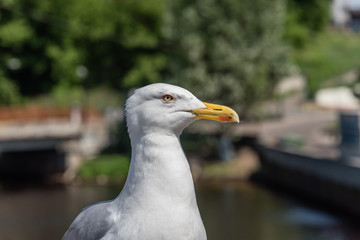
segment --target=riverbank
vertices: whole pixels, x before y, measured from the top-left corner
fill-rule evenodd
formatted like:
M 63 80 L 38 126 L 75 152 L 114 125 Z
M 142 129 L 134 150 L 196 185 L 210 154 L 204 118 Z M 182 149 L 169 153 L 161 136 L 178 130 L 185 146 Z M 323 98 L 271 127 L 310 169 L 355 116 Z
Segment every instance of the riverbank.
M 260 168 L 260 163 L 257 154 L 250 148 L 244 147 L 237 150 L 235 159 L 224 162 L 217 160 L 207 162 L 203 161 L 198 161 L 193 157 L 189 157 L 189 161 L 193 177 L 195 182 L 206 182 L 223 181 L 242 180 L 247 179 Z M 130 162 L 130 157 L 125 155 L 117 154 L 113 154 L 111 155 L 100 155 L 93 159 L 89 160 L 82 165 L 77 172 L 77 176 L 74 180 L 75 183 L 91 183 L 99 185 L 114 184 L 122 184 L 126 179 Z

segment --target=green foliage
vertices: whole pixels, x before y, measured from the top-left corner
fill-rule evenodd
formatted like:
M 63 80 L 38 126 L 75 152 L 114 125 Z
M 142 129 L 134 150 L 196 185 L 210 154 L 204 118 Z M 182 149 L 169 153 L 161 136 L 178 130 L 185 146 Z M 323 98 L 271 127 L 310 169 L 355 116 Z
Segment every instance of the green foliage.
M 17 86 L 10 80 L 5 77 L 1 71 L 0 72 L 0 105 L 8 105 L 18 103 L 20 102 L 21 98 L 19 94 Z
M 0 27 L 0 41 L 2 46 L 12 47 L 17 47 L 24 43 L 26 41 L 30 39 L 33 35 L 32 29 L 24 19 L 16 19 L 13 21 L 9 22 L 5 24 Z
M 162 54 L 157 54 L 152 56 L 144 55 L 140 55 L 135 61 L 134 68 L 130 70 L 123 80 L 122 86 L 126 88 L 130 88 L 135 86 L 144 85 L 157 82 L 161 79 L 160 71 L 164 68 L 166 61 L 166 57 Z
M 88 107 L 94 108 L 102 111 L 110 106 L 118 106 L 122 104 L 125 100 L 125 95 L 120 94 L 114 90 L 104 87 L 100 87 L 84 91 L 84 89 L 80 87 L 72 87 L 64 85 L 57 85 L 53 90 L 51 94 L 42 95 L 32 98 L 28 102 L 29 104 L 41 106 L 66 106 L 68 107 L 74 104 L 84 104 Z
M 106 107 L 113 106 L 118 106 L 126 100 L 124 99 L 128 96 L 126 95 L 122 95 L 115 91 L 115 90 L 103 87 L 98 87 L 100 88 L 95 88 L 90 90 L 85 93 L 86 103 L 87 104 L 94 107 L 98 109 L 105 109 Z
M 308 46 L 303 49 L 294 51 L 293 54 L 295 61 L 305 76 L 308 80 L 308 96 L 313 97 L 316 91 L 323 86 L 323 83 L 333 77 L 344 73 L 345 72 L 359 67 L 360 59 L 360 35 L 345 35 L 341 33 L 330 31 L 328 31 L 315 37 L 309 42 Z
M 285 28 L 284 37 L 291 45 L 297 48 L 303 48 L 311 39 L 315 35 L 325 30 L 329 23 L 330 1 L 328 0 L 287 0 L 287 7 Z
M 310 32 L 308 28 L 299 22 L 297 11 L 293 10 L 290 7 L 286 15 L 286 22 L 285 26 L 284 39 L 289 42 L 292 46 L 299 49 L 305 47 L 306 44 L 310 37 Z
M 50 92 L 54 93 L 56 98 L 66 90 L 74 88 L 76 92 L 97 87 L 101 84 L 119 91 L 149 83 L 160 81 L 160 73 L 165 63 L 164 56 L 158 51 L 160 35 L 161 18 L 163 11 L 163 0 L 132 1 L 108 0 L 101 1 L 97 0 L 51 0 L 33 1 L 21 0 L 17 1 L 8 0 L 0 2 L 0 70 L 3 74 L 4 78 L 12 80 L 23 96 L 30 97 Z M 21 65 L 18 69 L 8 69 L 6 62 L 12 58 L 20 59 Z M 78 67 L 87 68 L 87 74 L 79 76 Z
M 321 36 L 329 21 L 329 0 L 245 0 L 241 1 L 231 0 L 218 1 L 214 0 L 175 0 L 171 1 L 159 0 L 136 1 L 126 0 L 44 0 L 40 1 L 14 0 L 3 0 L 0 5 L 0 104 L 11 104 L 18 103 L 22 100 L 51 93 L 50 102 L 62 105 L 68 105 L 85 99 L 98 106 L 100 101 L 90 99 L 95 88 L 109 89 L 117 93 L 122 93 L 131 88 L 162 81 L 165 76 L 167 81 L 180 85 L 196 93 L 201 98 L 208 101 L 215 101 L 232 106 L 244 116 L 258 103 L 272 97 L 272 91 L 279 79 L 289 71 L 288 47 L 281 41 L 285 40 L 297 49 L 293 56 L 302 71 L 309 79 L 310 95 L 328 78 L 354 67 L 358 64 L 357 52 L 359 43 L 356 36 L 353 40 L 330 35 Z
M 71 87 L 65 84 L 58 84 L 53 90 L 51 95 L 52 103 L 53 105 L 60 106 L 70 106 L 75 103 L 79 103 L 83 101 L 84 95 L 84 90 L 81 88 L 76 86 Z
M 100 175 L 103 175 L 112 178 L 121 179 L 125 179 L 127 175 L 129 167 L 130 162 L 130 158 L 120 155 L 100 155 L 100 156 L 92 160 L 87 161 L 86 163 L 82 165 L 78 172 L 79 176 L 85 179 L 92 179 Z
M 248 0 L 244 1 L 230 0 L 223 1 L 209 0 L 194 1 L 186 0 L 177 0 L 170 3 L 169 10 L 165 17 L 164 36 L 171 49 L 167 70 L 169 80 L 194 92 L 201 98 L 207 101 L 215 101 L 235 107 L 244 117 L 255 104 L 271 97 L 274 87 L 281 77 L 288 72 L 289 65 L 287 49 L 282 42 L 283 30 L 283 25 L 285 18 L 285 3 L 281 0 L 272 1 L 262 0 Z

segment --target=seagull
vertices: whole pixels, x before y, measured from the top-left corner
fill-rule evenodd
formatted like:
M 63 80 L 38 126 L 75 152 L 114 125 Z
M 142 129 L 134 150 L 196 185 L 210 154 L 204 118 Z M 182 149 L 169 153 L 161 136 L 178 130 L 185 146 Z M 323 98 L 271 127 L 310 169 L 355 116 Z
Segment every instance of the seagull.
M 198 119 L 206 119 L 224 122 L 239 122 L 239 118 L 235 111 L 228 107 L 220 105 L 202 102 L 186 89 L 173 85 L 161 83 L 156 83 L 138 89 L 127 99 L 125 108 L 128 131 L 131 140 L 132 152 L 131 161 L 128 176 L 124 186 L 119 195 L 112 201 L 97 203 L 86 208 L 78 215 L 65 234 L 62 240 L 207 240 L 206 233 L 197 204 L 192 176 L 189 165 L 180 143 L 180 135 L 185 127 Z

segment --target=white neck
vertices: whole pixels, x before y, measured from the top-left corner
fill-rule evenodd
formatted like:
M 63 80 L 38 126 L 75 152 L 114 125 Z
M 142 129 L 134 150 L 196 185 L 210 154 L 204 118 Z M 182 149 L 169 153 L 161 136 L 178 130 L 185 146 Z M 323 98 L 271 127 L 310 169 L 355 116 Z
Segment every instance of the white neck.
M 187 203 L 197 208 L 193 182 L 190 170 L 189 165 L 180 144 L 179 137 L 175 134 L 161 133 L 157 132 L 155 133 L 148 133 L 144 135 L 138 135 L 132 134 L 131 145 L 132 143 L 132 155 L 130 167 L 126 183 L 121 193 L 118 198 L 123 194 L 131 197 L 132 201 L 137 201 L 140 207 L 143 204 L 147 205 L 156 202 L 169 200 L 174 204 Z

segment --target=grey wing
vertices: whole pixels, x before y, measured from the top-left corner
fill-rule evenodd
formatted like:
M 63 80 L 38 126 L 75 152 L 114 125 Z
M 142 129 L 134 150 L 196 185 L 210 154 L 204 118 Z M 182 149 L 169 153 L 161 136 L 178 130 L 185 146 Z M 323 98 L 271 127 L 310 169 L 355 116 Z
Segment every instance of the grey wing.
M 101 202 L 91 206 L 85 209 L 78 215 L 65 234 L 62 240 L 97 240 L 102 238 L 112 226 L 112 222 L 109 221 L 109 215 L 110 213 L 108 209 L 108 202 Z

